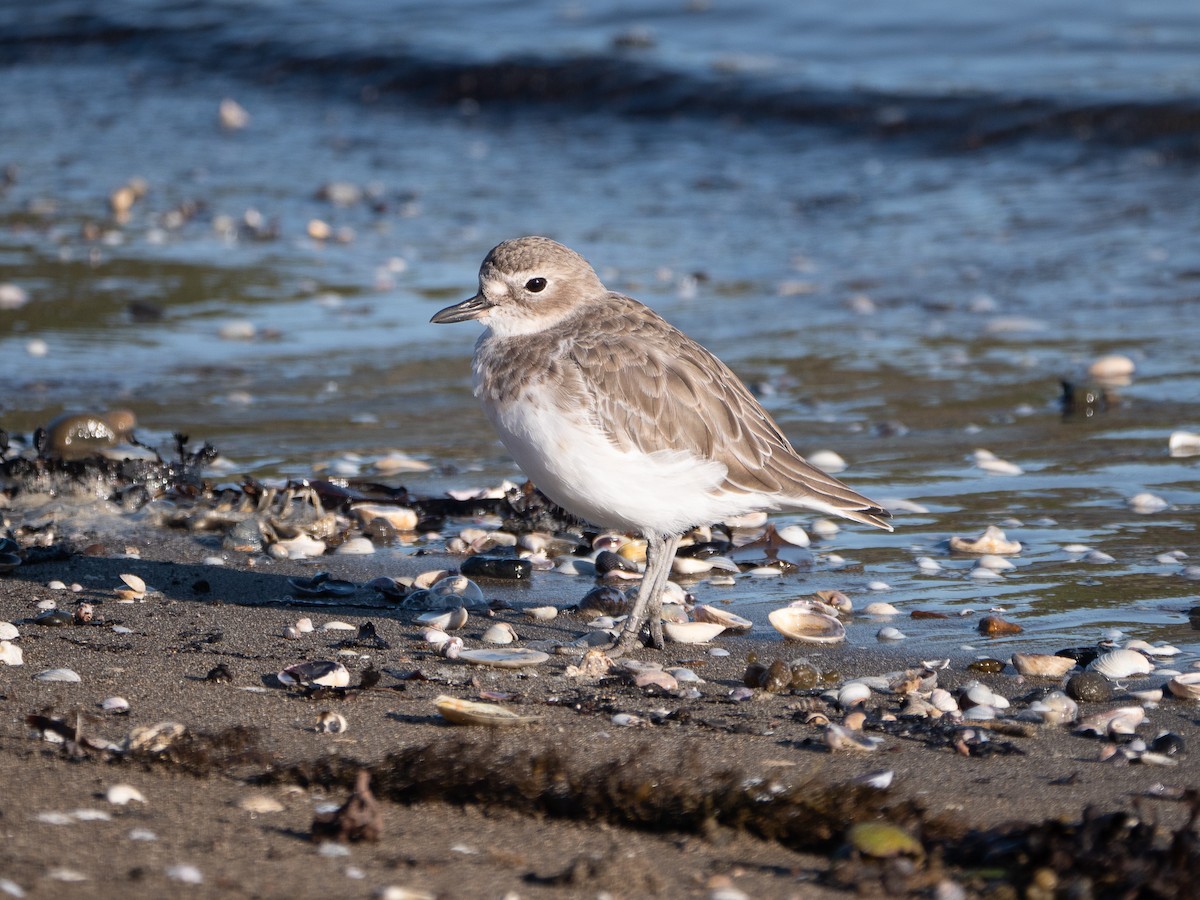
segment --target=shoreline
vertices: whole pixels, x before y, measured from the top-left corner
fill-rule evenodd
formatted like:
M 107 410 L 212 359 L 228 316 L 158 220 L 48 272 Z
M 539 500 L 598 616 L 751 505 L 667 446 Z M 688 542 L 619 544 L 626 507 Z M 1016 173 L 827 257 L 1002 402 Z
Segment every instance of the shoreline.
M 845 712 L 808 691 L 730 697 L 743 683 L 747 662 L 806 657 L 843 679 L 921 666 L 919 645 L 818 648 L 747 636 L 717 639 L 729 656 L 711 657 L 706 646 L 673 644 L 635 654 L 639 660 L 687 666 L 703 679 L 693 694 L 638 687 L 624 677 L 572 678 L 566 671 L 580 656 L 556 656 L 532 670 L 497 670 L 438 657 L 404 616 L 382 609 L 282 605 L 286 576 L 313 574 L 312 560 L 247 564 L 252 557 L 231 552 L 228 566 L 203 565 L 212 543 L 185 532 L 135 527 L 119 549 L 137 549 L 140 558 L 77 554 L 19 567 L 0 579 L 0 618 L 17 623 L 25 666 L 3 667 L 5 724 L 0 731 L 0 771 L 12 788 L 5 815 L 10 877 L 31 897 L 56 895 L 64 866 L 87 879 L 71 888 L 73 896 L 153 896 L 172 889 L 171 865 L 196 864 L 203 879 L 194 896 L 316 896 L 335 889 L 359 897 L 399 884 L 430 895 L 615 896 L 707 896 L 725 884 L 750 896 L 822 896 L 887 884 L 916 894 L 944 881 L 972 893 L 988 886 L 968 865 L 971 834 L 1008 827 L 1032 830 L 1050 820 L 1080 822 L 1089 808 L 1106 813 L 1142 808 L 1165 834 L 1187 821 L 1187 803 L 1145 799 L 1155 785 L 1188 786 L 1189 754 L 1175 767 L 1101 760 L 1108 742 L 1060 726 L 976 727 L 967 741 L 959 728 L 896 719 L 899 697 L 872 693 L 864 734 L 882 740 L 877 751 L 830 751 L 808 714 L 817 708 L 839 722 Z M 117 745 L 133 727 L 180 722 L 204 753 L 152 759 L 93 751 L 76 763 L 32 733 L 25 720 L 33 712 L 80 724 L 82 734 Z M 308 837 L 316 807 L 343 801 L 359 766 L 368 766 L 383 808 L 383 838 L 332 858 Z M 840 853 L 853 820 L 864 815 L 898 822 L 925 846 L 920 858 L 877 859 Z M 296 661 L 344 659 L 354 686 L 371 667 L 381 676 L 371 689 L 313 695 L 279 685 L 274 674 Z M 432 702 L 444 693 L 465 700 L 496 698 L 517 714 L 540 716 L 538 724 L 502 729 L 448 725 Z M 729 785 L 771 783 L 789 797 L 815 798 L 804 828 L 754 819 Z M 76 598 L 45 586 L 54 579 L 78 583 L 106 624 L 52 628 L 30 624 L 40 600 Z M 937 681 L 952 691 L 976 678 L 1024 708 L 1021 696 L 1057 681 L 967 672 L 970 655 L 956 655 Z M 1200 740 L 1193 704 L 1167 698 L 1149 711 L 1139 736 L 1173 731 L 1191 748 Z M 513 608 L 496 614 L 528 640 L 579 634 L 584 620 L 571 614 L 537 624 Z M 122 572 L 137 573 L 160 592 L 128 605 L 112 598 Z M 544 599 L 538 589 L 487 582 L 485 593 L 523 607 Z M 333 619 L 372 624 L 387 648 L 354 642 L 355 633 L 322 630 Z M 103 799 L 107 787 L 124 781 L 138 787 L 148 802 L 117 808 Z M 853 780 L 884 769 L 895 772 L 891 786 L 863 801 Z M 104 811 L 110 820 L 47 824 L 44 815 L 84 808 Z M 82 677 L 79 684 L 41 684 L 31 675 L 51 667 L 70 667 Z M 316 720 L 326 709 L 346 717 L 345 733 L 317 733 Z M 372 558 L 324 557 L 320 568 L 364 571 Z M 405 557 L 413 575 L 456 558 L 430 555 Z M 253 795 L 277 801 L 279 812 L 251 812 L 237 805 Z M 96 705 L 112 694 L 128 699 L 129 713 L 113 716 Z M 289 641 L 282 630 L 306 615 L 316 630 Z M 486 619 L 473 616 L 461 633 L 475 647 Z M 1109 703 L 1080 703 L 1081 715 L 1127 703 L 1118 695 Z M 628 852 L 640 861 L 629 881 L 619 875 Z M 227 684 L 205 680 L 220 663 L 231 672 Z M 129 839 L 134 826 L 155 832 L 155 842 Z M 558 772 L 557 788 L 546 796 L 545 771 Z M 636 717 L 637 726 L 616 725 L 619 715 Z M 1033 877 L 1026 869 L 1012 868 L 1012 880 Z

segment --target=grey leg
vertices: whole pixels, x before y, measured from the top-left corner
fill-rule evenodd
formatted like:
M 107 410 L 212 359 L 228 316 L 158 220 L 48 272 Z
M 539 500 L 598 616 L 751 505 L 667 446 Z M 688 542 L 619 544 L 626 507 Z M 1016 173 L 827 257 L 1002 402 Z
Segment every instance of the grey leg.
M 662 564 L 663 556 L 661 550 L 664 546 L 663 537 L 655 535 L 647 535 L 647 563 L 645 572 L 632 609 L 627 618 L 621 635 L 615 646 L 609 651 L 609 655 L 615 657 L 622 655 L 637 646 L 642 626 L 646 620 L 647 610 L 658 579 L 658 567 Z
M 657 578 L 652 590 L 646 615 L 649 623 L 652 645 L 658 649 L 662 649 L 664 645 L 662 625 L 662 596 L 672 568 L 673 559 L 681 538 L 679 535 L 671 535 L 666 537 L 657 549 L 663 560 L 663 564 L 657 568 Z

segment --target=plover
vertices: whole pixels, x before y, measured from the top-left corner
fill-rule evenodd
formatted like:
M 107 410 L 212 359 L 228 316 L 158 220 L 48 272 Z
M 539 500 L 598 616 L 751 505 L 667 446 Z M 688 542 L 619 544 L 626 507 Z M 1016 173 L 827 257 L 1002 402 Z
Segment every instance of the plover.
M 487 327 L 476 344 L 473 365 L 475 395 L 516 463 L 541 491 L 569 512 L 594 524 L 640 533 L 648 542 L 646 573 L 613 654 L 624 653 L 636 644 L 647 621 L 654 646 L 662 647 L 661 598 L 681 536 L 690 529 L 757 510 L 810 509 L 890 530 L 885 509 L 803 460 L 765 409 L 725 364 L 639 301 L 607 289 L 587 261 L 570 248 L 544 237 L 532 236 L 505 241 L 492 249 L 481 265 L 477 294 L 432 316 L 437 324 L 479 320 Z

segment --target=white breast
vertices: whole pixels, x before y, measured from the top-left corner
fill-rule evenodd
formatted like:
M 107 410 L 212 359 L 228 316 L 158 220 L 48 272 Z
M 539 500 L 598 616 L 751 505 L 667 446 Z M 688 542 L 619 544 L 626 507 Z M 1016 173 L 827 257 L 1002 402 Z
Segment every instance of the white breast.
M 519 401 L 494 405 L 483 400 L 484 409 L 516 463 L 538 488 L 563 508 L 594 524 L 632 531 L 652 531 L 663 535 L 683 532 L 692 526 L 710 523 L 774 504 L 761 498 L 727 494 L 718 489 L 727 471 L 723 464 L 681 451 L 661 451 L 649 454 L 619 450 L 587 420 L 584 410 L 565 410 L 553 395 L 553 385 L 540 384 L 530 387 Z

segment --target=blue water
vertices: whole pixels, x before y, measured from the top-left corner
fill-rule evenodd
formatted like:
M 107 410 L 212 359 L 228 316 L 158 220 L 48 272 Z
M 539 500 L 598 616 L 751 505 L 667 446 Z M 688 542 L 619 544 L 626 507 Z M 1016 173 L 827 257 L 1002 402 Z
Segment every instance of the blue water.
M 1019 2 L 985 8 L 936 0 L 909 3 L 672 2 L 663 4 L 276 2 L 94 4 L 66 1 L 0 6 L 0 164 L 11 168 L 0 198 L 0 280 L 28 291 L 30 302 L 0 315 L 0 427 L 19 438 L 64 409 L 128 406 L 138 413 L 142 439 L 166 442 L 175 430 L 215 443 L 238 473 L 302 477 L 341 454 L 404 450 L 435 466 L 404 481 L 419 493 L 493 482 L 517 474 L 468 394 L 472 326 L 432 328 L 430 313 L 473 292 L 477 264 L 495 242 L 524 233 L 548 233 L 585 253 L 611 287 L 635 294 L 710 347 L 753 384 L 802 452 L 832 447 L 852 463 L 844 478 L 873 497 L 909 499 L 930 512 L 898 514 L 895 536 L 845 529 L 830 547 L 852 565 L 774 584 L 740 583 L 731 596 L 749 609 L 823 586 L 861 591 L 869 579 L 891 584 L 880 600 L 951 611 L 1003 604 L 1046 644 L 1091 640 L 1110 625 L 1200 650 L 1184 612 L 1197 601 L 1195 585 L 1154 557 L 1176 548 L 1198 557 L 1196 460 L 1167 456 L 1173 429 L 1200 430 L 1195 321 L 1200 310 L 1200 7 L 1191 1 L 1141 3 Z M 1003 583 L 976 584 L 937 544 L 1002 520 L 1029 548 Z M 1132 357 L 1138 373 L 1114 408 L 1064 418 L 1057 402 L 1061 379 L 1080 381 L 1091 359 L 1114 351 Z M 108 195 L 135 176 L 150 187 L 125 223 L 113 220 Z M 988 476 L 970 461 L 979 446 L 1023 466 L 1024 476 Z M 328 181 L 355 183 L 369 198 L 342 209 L 317 196 Z M 249 126 L 233 133 L 218 127 L 217 104 L 228 96 L 249 111 Z M 1126 498 L 1149 489 L 1172 505 L 1153 517 L 1130 514 Z M 1107 567 L 1083 563 L 1060 549 L 1075 542 L 1099 547 L 1118 559 Z M 228 231 L 251 210 L 276 226 L 274 237 Z M 318 242 L 305 234 L 312 218 L 348 231 L 346 242 Z M 222 326 L 245 319 L 259 335 L 248 342 L 221 338 Z M 937 554 L 948 571 L 921 576 L 911 560 Z M 133 300 L 159 308 L 154 322 L 131 315 Z

